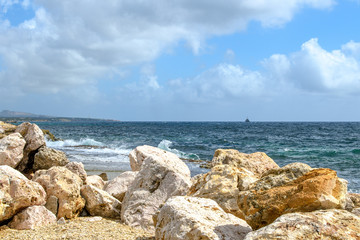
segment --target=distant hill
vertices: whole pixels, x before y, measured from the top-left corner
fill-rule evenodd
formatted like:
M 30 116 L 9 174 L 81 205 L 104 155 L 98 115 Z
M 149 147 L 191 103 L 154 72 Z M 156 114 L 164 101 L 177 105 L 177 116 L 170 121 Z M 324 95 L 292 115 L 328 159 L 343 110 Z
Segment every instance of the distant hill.
M 30 113 L 20 112 L 11 111 L 7 110 L 2 110 L 4 111 L 0 112 L 0 117 L 7 118 L 54 118 L 53 116 L 39 115 Z

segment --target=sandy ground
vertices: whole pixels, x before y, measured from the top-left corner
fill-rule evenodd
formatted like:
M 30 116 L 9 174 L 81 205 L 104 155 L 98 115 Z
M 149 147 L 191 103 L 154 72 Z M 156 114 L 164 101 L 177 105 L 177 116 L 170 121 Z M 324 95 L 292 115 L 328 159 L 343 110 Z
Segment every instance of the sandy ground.
M 154 233 L 149 233 L 141 230 L 135 229 L 121 223 L 117 220 L 106 219 L 102 218 L 102 219 L 91 217 L 80 217 L 66 222 L 63 224 L 51 224 L 53 225 L 42 226 L 32 230 L 17 230 L 11 229 L 6 226 L 0 227 L 0 239 L 5 240 L 9 240 L 20 239 L 25 240 L 29 239 L 34 240 L 73 239 L 99 239 L 108 240 L 112 239 L 131 240 L 131 239 L 138 240 L 154 240 Z

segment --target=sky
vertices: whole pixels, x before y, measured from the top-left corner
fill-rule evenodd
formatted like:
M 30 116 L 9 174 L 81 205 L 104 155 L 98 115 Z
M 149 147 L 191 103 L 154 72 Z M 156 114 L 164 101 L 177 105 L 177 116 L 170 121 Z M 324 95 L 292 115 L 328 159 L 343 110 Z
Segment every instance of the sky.
M 0 110 L 8 110 L 66 117 L 85 117 L 114 119 L 126 121 L 244 121 L 247 117 L 254 121 L 360 121 L 360 0 L 195 0 L 109 0 L 105 1 L 85 0 L 0 0 Z

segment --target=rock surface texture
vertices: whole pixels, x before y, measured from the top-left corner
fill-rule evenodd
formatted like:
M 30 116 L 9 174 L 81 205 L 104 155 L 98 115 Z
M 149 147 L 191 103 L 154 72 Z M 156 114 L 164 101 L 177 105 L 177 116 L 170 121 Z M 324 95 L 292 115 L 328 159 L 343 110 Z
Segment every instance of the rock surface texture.
M 16 168 L 22 159 L 23 157 L 23 151 L 26 143 L 21 134 L 17 133 L 13 133 L 1 139 L 0 140 L 0 165 L 7 165 L 13 168 Z
M 71 162 L 67 164 L 66 163 L 65 167 L 72 172 L 79 176 L 83 182 L 84 185 L 88 184 L 86 182 L 87 174 L 84 168 L 84 167 L 83 163 L 79 162 Z
M 58 206 L 57 217 L 73 218 L 77 216 L 81 211 L 86 203 L 80 194 L 80 190 L 83 184 L 79 176 L 64 167 L 53 167 L 47 170 L 39 170 L 34 174 L 33 180 L 41 184 L 44 188 L 47 194 L 47 198 L 53 195 L 58 198 Z
M 244 218 L 243 214 L 240 210 L 237 204 L 237 197 L 239 193 L 239 189 L 243 190 L 247 190 L 248 186 L 252 183 L 258 180 L 253 173 L 243 168 L 238 168 L 233 166 L 225 165 L 217 165 L 211 169 L 211 171 L 199 177 L 190 189 L 188 195 L 196 197 L 208 198 L 215 201 L 222 207 L 225 212 L 234 214 L 236 217 Z
M 65 153 L 54 149 L 43 146 L 38 151 L 35 155 L 33 169 L 35 170 L 44 169 L 48 169 L 54 166 L 64 166 L 70 162 L 67 158 Z
M 18 229 L 20 230 L 29 229 L 33 229 L 40 226 L 56 223 L 56 217 L 53 213 L 48 210 L 43 206 L 33 206 L 27 208 L 16 215 L 14 217 L 10 223 L 8 224 L 10 228 Z
M 138 173 L 139 172 L 128 171 L 121 174 L 117 177 L 110 181 L 105 184 L 104 189 L 104 190 L 117 199 L 121 202 L 122 202 L 126 192 L 127 192 L 129 186 L 131 185 L 135 178 Z
M 105 184 L 103 180 L 100 176 L 96 175 L 91 175 L 86 178 L 86 183 L 87 185 L 91 185 L 99 189 L 103 190 Z
M 160 210 L 158 214 L 154 217 L 156 229 L 155 230 L 155 235 L 156 239 L 187 240 L 214 239 L 214 240 L 227 239 L 243 239 L 252 229 L 245 221 L 223 211 L 216 202 L 210 199 L 178 196 L 169 199 Z
M 277 239 L 301 240 L 306 239 L 330 239 L 328 240 L 337 239 L 356 240 L 360 239 L 360 218 L 344 210 L 331 209 L 333 210 L 322 210 L 306 213 L 292 213 L 286 214 L 280 217 L 273 223 L 256 231 L 249 233 L 244 240 L 254 240 Z
M 190 171 L 184 162 L 179 159 L 176 155 L 168 152 L 159 149 L 156 154 L 147 157 L 144 161 L 139 172 L 126 193 L 122 205 L 121 219 L 127 224 L 131 226 L 150 230 L 154 230 L 152 216 L 165 201 L 172 196 L 181 195 L 185 195 L 188 191 L 191 183 L 190 176 Z M 162 151 L 164 154 L 158 154 Z
M 245 168 L 254 173 L 258 177 L 259 177 L 268 170 L 280 167 L 269 157 L 265 153 L 259 152 L 254 153 L 250 154 L 240 153 L 239 151 L 232 149 L 217 149 L 211 162 L 212 166 L 227 164 L 227 165 L 234 166 L 240 168 Z
M 90 185 L 86 185 L 82 187 L 81 192 L 82 195 L 86 201 L 86 205 L 85 206 L 87 211 L 93 216 L 100 216 L 110 218 L 120 218 L 121 208 L 121 202 L 119 201 L 108 193 L 102 190 Z
M 246 221 L 255 229 L 265 226 L 271 223 L 277 218 L 285 213 L 298 212 L 308 212 L 323 209 L 330 209 L 334 208 L 341 209 L 345 208 L 346 199 L 347 185 L 342 179 L 338 178 L 336 172 L 330 169 L 314 169 L 306 174 L 284 185 L 266 190 L 261 190 L 251 189 L 247 191 L 240 192 L 238 200 L 239 209 L 243 211 Z
M 2 165 L 0 168 L 0 222 L 9 219 L 22 210 L 27 207 L 35 205 L 44 205 L 46 201 L 46 194 L 42 186 L 35 182 L 29 180 L 19 172 L 8 166 Z

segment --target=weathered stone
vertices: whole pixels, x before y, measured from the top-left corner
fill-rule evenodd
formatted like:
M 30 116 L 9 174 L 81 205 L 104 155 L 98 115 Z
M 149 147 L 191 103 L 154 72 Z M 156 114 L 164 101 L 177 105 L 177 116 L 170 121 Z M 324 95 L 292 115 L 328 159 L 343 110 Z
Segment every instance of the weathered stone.
M 121 202 L 119 201 L 108 193 L 96 187 L 90 185 L 86 185 L 82 187 L 81 192 L 82 196 L 84 197 L 86 201 L 86 206 L 85 204 L 86 209 L 91 215 L 96 216 L 100 216 L 110 218 L 120 218 L 121 208 Z
M 107 173 L 104 172 L 98 175 L 102 178 L 104 182 L 108 181 L 108 178 Z
M 176 196 L 169 199 L 160 210 L 158 214 L 154 216 L 155 228 L 155 235 L 156 239 L 189 240 L 212 239 L 216 240 L 225 239 L 243 239 L 247 233 L 252 231 L 251 227 L 243 220 L 236 217 L 231 214 L 225 213 L 216 202 L 210 199 L 191 197 Z
M 85 204 L 84 199 L 80 195 L 80 190 L 82 186 L 82 181 L 79 176 L 64 167 L 53 167 L 47 170 L 39 170 L 34 174 L 33 180 L 41 184 L 44 188 L 47 194 L 48 198 L 53 195 L 57 197 L 59 204 L 57 213 L 57 217 L 74 218 L 80 213 L 83 208 Z
M 211 169 L 211 171 L 201 176 L 195 184 L 193 184 L 189 191 L 188 195 L 196 197 L 209 198 L 217 202 L 223 209 L 226 213 L 231 213 L 240 218 L 244 218 L 244 214 L 240 210 L 237 204 L 237 197 L 239 193 L 239 189 L 242 190 L 246 190 L 251 183 L 258 180 L 253 173 L 243 168 L 239 168 L 227 165 L 217 165 Z
M 129 156 L 131 169 L 134 171 L 139 171 L 141 167 L 142 164 L 147 157 L 152 156 L 158 156 L 163 158 L 167 158 L 167 157 L 171 158 L 174 154 L 158 148 L 146 145 L 142 145 L 144 146 L 139 146 L 130 152 Z
M 333 210 L 322 210 L 306 213 L 291 213 L 283 215 L 271 224 L 256 231 L 249 233 L 244 240 L 284 239 L 299 240 L 308 239 L 337 239 L 356 240 L 360 239 L 360 218 L 344 210 L 331 209 Z
M 258 178 L 267 171 L 276 168 L 280 167 L 269 157 L 265 153 L 259 152 L 250 154 L 240 153 L 239 151 L 232 149 L 217 149 L 211 162 L 212 166 L 226 164 L 240 168 L 245 168 L 254 173 Z
M 17 168 L 20 171 L 26 171 L 32 168 L 34 155 L 39 148 L 46 145 L 44 136 L 42 131 L 36 124 L 32 124 L 28 122 L 24 122 L 16 128 L 16 132 L 20 133 L 24 138 L 26 142 L 26 143 L 23 154 L 23 158 Z
M 22 230 L 27 229 L 33 229 L 37 227 L 46 225 L 56 223 L 56 217 L 53 213 L 48 210 L 43 206 L 33 206 L 27 208 L 16 215 L 15 215 L 13 219 L 8 225 L 11 228 Z
M 360 206 L 360 194 L 358 193 L 348 193 L 348 197 L 350 198 L 354 205 L 354 208 L 359 208 Z
M 100 176 L 96 175 L 91 175 L 86 178 L 86 181 L 87 185 L 90 185 L 100 189 L 103 190 L 105 184 L 103 180 Z
M 244 213 L 246 221 L 255 229 L 265 226 L 271 223 L 277 218 L 285 213 L 296 212 L 308 212 L 322 209 L 341 208 L 345 208 L 347 187 L 346 182 L 336 176 L 336 172 L 330 169 L 314 169 L 306 174 L 282 186 L 276 187 L 266 190 L 261 190 L 251 189 L 248 191 L 243 191 L 239 193 L 238 204 L 240 209 Z
M 302 176 L 312 170 L 312 169 L 309 165 L 302 163 L 291 163 L 281 168 L 271 169 L 264 173 L 259 180 L 251 184 L 250 188 L 253 190 L 267 190 L 271 188 L 281 186 L 298 178 Z
M 360 217 L 360 207 L 358 208 L 351 209 L 353 210 L 351 212 L 357 216 Z
M 30 206 L 37 205 L 45 205 L 46 194 L 44 190 L 41 185 L 35 182 L 29 180 L 18 171 L 6 165 L 2 165 L 0 168 L 0 222 L 9 219 L 23 209 Z
M 121 217 L 125 223 L 133 227 L 140 227 L 147 230 L 153 230 L 153 223 L 152 216 L 165 201 L 172 196 L 181 195 L 186 195 L 191 183 L 190 176 L 190 171 L 184 162 L 182 161 L 174 154 L 164 151 L 164 154 L 158 154 L 162 151 L 158 150 L 155 154 L 147 157 L 143 163 L 139 172 L 135 178 L 134 182 L 130 186 L 123 199 Z
M 47 203 L 46 201 L 45 207 L 54 214 L 57 215 L 58 208 L 59 204 L 58 198 L 56 196 L 52 195 L 47 198 Z
M 22 159 L 23 157 L 23 151 L 26 143 L 22 136 L 18 133 L 13 133 L 1 139 L 0 140 L 0 165 L 7 165 L 13 168 L 16 168 Z
M 83 163 L 79 162 L 71 162 L 67 164 L 66 163 L 65 167 L 72 172 L 79 176 L 83 182 L 84 185 L 88 184 L 86 182 L 87 174 L 84 168 L 84 167 Z
M 128 171 L 121 174 L 117 177 L 110 181 L 104 186 L 104 190 L 117 199 L 121 202 L 122 202 L 126 192 L 127 192 L 129 186 L 131 185 L 135 178 L 138 173 L 139 172 L 130 171 Z
M 17 127 L 17 126 L 12 124 L 6 123 L 2 121 L 0 121 L 0 129 L 2 129 L 2 131 L 0 133 L 4 135 L 4 137 L 7 135 L 14 133 Z
M 44 146 L 42 146 L 35 155 L 33 169 L 35 170 L 44 169 L 48 169 L 54 166 L 64 166 L 70 162 L 67 158 L 65 153 L 61 151 L 57 150 Z

